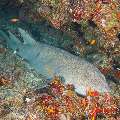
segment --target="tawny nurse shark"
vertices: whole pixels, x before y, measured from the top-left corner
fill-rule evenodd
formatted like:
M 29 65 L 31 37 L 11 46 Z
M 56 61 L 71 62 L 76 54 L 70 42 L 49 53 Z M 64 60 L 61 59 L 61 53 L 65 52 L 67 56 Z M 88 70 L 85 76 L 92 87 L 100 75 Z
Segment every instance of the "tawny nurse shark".
M 70 53 L 59 48 L 54 47 L 43 43 L 38 42 L 31 37 L 28 32 L 20 28 L 18 28 L 19 37 L 17 36 L 13 33 L 9 31 L 7 33 L 1 30 L 0 31 L 0 36 L 1 36 L 5 39 L 8 46 L 8 47 L 14 51 L 16 51 L 16 54 L 20 56 L 26 60 L 37 72 L 43 75 L 48 78 L 52 78 L 55 75 L 62 76 L 65 80 L 65 84 L 72 84 L 75 86 L 75 90 L 78 94 L 85 95 L 86 95 L 86 90 L 87 88 L 91 88 L 100 92 L 109 92 L 110 90 L 105 78 L 95 66 L 81 58 Z

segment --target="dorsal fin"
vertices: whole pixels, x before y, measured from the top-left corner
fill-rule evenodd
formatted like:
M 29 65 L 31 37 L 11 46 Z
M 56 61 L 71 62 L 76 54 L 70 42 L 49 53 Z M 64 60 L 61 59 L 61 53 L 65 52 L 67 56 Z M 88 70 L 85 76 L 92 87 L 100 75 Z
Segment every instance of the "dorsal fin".
M 35 41 L 29 34 L 29 33 L 21 28 L 18 28 L 18 32 L 20 32 L 22 39 L 23 37 L 24 44 L 29 44 L 33 45 L 35 42 Z

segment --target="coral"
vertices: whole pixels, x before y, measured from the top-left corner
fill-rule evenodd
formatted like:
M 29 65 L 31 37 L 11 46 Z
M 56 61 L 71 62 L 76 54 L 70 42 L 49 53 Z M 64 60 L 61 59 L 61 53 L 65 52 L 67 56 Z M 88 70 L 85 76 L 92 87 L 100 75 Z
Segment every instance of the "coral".
M 110 93 L 104 93 L 102 94 L 97 91 L 90 88 L 86 89 L 87 96 L 82 96 L 75 92 L 75 86 L 72 84 L 65 84 L 65 80 L 59 76 L 54 76 L 51 81 L 47 82 L 46 78 L 36 72 L 28 63 L 18 56 L 16 55 L 16 51 L 9 50 L 3 38 L 0 35 L 0 120 L 83 120 L 87 119 L 94 120 L 119 120 L 120 116 L 120 0 L 0 0 L 0 28 L 4 31 L 9 30 L 15 34 L 18 38 L 22 37 L 16 32 L 16 28 L 20 27 L 28 31 L 35 38 L 37 42 L 42 42 L 54 46 L 61 48 L 70 52 L 75 55 L 82 57 L 86 59 L 97 67 L 106 78 L 110 88 Z M 86 81 L 86 78 L 81 80 Z
M 100 114 L 106 118 L 110 118 L 116 116 L 114 115 L 118 114 L 118 108 L 119 98 L 118 98 L 111 96 L 107 93 L 101 94 L 96 91 L 92 90 L 88 90 L 88 96 L 83 98 L 83 97 L 78 96 L 74 91 L 74 89 L 71 89 L 70 85 L 63 85 L 61 82 L 60 77 L 59 80 L 57 76 L 55 76 L 55 77 L 51 82 L 49 87 L 52 89 L 52 88 L 54 88 L 54 83 L 56 85 L 58 90 L 60 85 L 64 86 L 64 88 L 63 92 L 60 92 L 60 95 L 56 94 L 53 94 L 53 91 L 48 91 L 48 93 L 39 94 L 39 96 L 36 96 L 35 99 L 31 99 L 30 102 L 27 103 L 28 109 L 28 110 L 30 113 L 30 115 L 33 114 L 36 116 L 39 115 L 39 119 L 44 119 L 44 120 L 48 119 L 52 120 L 61 119 L 60 115 L 61 116 L 65 117 L 67 119 L 68 115 L 70 119 L 77 119 L 77 120 L 81 119 L 85 117 L 89 117 L 92 120 L 99 116 L 99 114 Z M 42 115 L 41 115 L 38 113 L 42 113 Z M 35 111 L 37 112 L 34 112 Z

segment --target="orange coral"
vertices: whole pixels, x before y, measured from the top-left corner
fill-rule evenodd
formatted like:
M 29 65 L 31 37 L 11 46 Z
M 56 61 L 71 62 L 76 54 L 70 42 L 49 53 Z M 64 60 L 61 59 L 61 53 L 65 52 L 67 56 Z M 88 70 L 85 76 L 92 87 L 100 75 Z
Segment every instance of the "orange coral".
M 0 86 L 6 85 L 4 86 L 9 85 L 11 84 L 11 81 L 8 79 L 6 79 L 2 76 L 0 76 Z

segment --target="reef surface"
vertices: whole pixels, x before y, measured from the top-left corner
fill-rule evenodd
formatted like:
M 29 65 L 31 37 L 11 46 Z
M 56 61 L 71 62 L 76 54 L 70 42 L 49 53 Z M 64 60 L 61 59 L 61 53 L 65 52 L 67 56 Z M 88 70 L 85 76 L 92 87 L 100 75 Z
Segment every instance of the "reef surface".
M 19 27 L 25 30 L 38 42 L 62 49 L 80 58 L 84 59 L 92 64 L 99 69 L 106 79 L 108 85 L 110 89 L 110 93 L 101 93 L 95 90 L 89 89 L 91 88 L 86 88 L 86 96 L 81 96 L 76 93 L 74 84 L 64 84 L 64 79 L 59 76 L 54 76 L 49 83 L 44 76 L 40 74 L 26 61 L 22 58 L 16 54 L 17 50 L 15 51 L 11 50 L 4 41 L 3 37 L 0 35 L 0 120 L 84 120 L 88 119 L 93 120 L 119 120 L 120 116 L 120 47 L 120 4 L 119 0 L 0 0 L 0 30 L 4 31 L 9 31 L 19 38 L 21 38 L 20 34 L 16 32 Z

